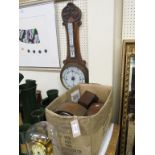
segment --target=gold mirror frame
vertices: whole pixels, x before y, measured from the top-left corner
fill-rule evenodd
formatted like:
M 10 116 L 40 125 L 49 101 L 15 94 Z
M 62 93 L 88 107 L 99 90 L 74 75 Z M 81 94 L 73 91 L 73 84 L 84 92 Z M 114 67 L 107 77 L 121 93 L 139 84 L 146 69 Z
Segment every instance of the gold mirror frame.
M 129 93 L 130 81 L 129 83 L 130 75 L 130 71 L 131 57 L 134 57 L 135 55 L 135 41 L 133 40 L 124 40 L 123 43 L 123 52 L 122 65 L 121 84 L 121 102 L 120 119 L 120 136 L 119 151 L 119 155 L 126 155 L 127 136 L 128 126 L 129 113 L 128 112 L 129 102 L 128 104 L 129 97 Z

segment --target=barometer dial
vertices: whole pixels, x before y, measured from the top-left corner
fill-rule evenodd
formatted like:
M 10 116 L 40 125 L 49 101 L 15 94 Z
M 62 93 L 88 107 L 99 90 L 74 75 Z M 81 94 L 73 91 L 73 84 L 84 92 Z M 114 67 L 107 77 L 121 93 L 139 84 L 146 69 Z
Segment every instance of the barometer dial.
M 71 88 L 78 84 L 83 83 L 87 82 L 86 81 L 86 78 L 82 70 L 75 66 L 70 66 L 66 67 L 63 71 L 61 75 L 62 82 L 66 88 Z

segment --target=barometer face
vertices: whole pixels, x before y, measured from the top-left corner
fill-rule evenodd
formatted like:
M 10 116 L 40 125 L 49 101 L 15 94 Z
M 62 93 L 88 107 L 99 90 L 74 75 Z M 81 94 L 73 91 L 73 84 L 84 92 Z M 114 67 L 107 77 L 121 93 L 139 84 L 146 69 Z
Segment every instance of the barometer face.
M 61 76 L 61 80 L 64 86 L 68 89 L 72 88 L 73 87 L 78 84 L 87 82 L 87 78 L 85 72 L 80 68 L 76 66 L 70 65 L 72 66 L 68 66 L 63 69 L 60 76 Z

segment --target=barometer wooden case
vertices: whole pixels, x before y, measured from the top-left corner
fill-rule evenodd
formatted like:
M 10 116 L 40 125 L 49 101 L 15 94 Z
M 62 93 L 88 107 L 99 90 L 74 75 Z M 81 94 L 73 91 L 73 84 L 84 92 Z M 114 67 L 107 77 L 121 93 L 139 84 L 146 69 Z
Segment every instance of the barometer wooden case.
M 67 55 L 66 60 L 63 61 L 64 65 L 61 71 L 60 76 L 61 81 L 65 88 L 69 89 L 76 85 L 80 83 L 88 83 L 88 70 L 86 66 L 86 62 L 83 60 L 82 59 L 80 51 L 79 40 L 79 28 L 81 24 L 81 16 L 82 14 L 80 9 L 72 3 L 68 3 L 66 7 L 62 10 L 62 14 L 63 24 L 65 26 L 67 39 Z

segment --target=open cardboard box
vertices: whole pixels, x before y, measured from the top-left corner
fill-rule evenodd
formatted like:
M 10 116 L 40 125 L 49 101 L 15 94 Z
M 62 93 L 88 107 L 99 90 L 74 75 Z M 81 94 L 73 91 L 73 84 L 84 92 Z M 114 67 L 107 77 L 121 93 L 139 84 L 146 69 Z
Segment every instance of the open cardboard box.
M 98 84 L 79 84 L 66 92 L 64 94 L 57 98 L 46 107 L 46 117 L 47 121 L 55 127 L 57 131 L 59 143 L 60 143 L 60 147 L 62 152 L 62 155 L 98 155 L 101 143 L 105 134 L 108 129 L 110 122 L 111 124 L 112 112 L 112 87 L 110 86 L 106 86 Z M 104 104 L 100 110 L 95 114 L 90 116 L 62 116 L 55 113 L 54 112 L 57 108 L 58 106 L 67 101 L 72 101 L 72 99 L 71 94 L 75 92 L 75 91 L 79 91 L 81 96 L 86 90 L 91 92 L 97 95 L 99 99 L 99 102 L 103 102 Z M 78 122 L 80 130 L 81 135 L 77 137 L 73 137 L 72 129 L 71 126 L 71 122 L 74 120 L 78 120 Z

